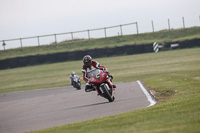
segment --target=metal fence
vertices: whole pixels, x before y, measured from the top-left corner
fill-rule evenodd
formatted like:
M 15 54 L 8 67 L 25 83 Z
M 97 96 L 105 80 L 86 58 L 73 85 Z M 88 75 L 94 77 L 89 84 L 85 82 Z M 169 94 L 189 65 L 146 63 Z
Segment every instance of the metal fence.
M 91 29 L 79 31 L 62 33 L 53 34 L 36 36 L 30 37 L 19 38 L 13 39 L 4 40 L 0 40 L 0 42 L 3 42 L 2 46 L 5 51 L 8 41 L 10 46 L 12 45 L 10 42 L 14 42 L 13 45 L 19 45 L 17 46 L 22 48 L 27 46 L 23 44 L 27 43 L 31 44 L 31 43 L 33 44 L 28 46 L 38 46 L 46 44 L 56 43 L 66 41 L 72 41 L 80 39 L 102 38 L 104 38 L 114 36 L 121 36 L 129 34 L 139 34 L 138 23 L 139 22 L 135 22 L 131 23 L 114 26 L 101 28 Z M 167 20 L 167 25 L 165 29 L 170 30 L 172 29 L 170 21 L 170 19 Z M 182 18 L 182 22 L 180 22 L 178 23 L 182 23 L 182 26 L 179 28 L 186 28 L 185 24 L 185 20 L 183 16 Z M 151 32 L 154 32 L 155 30 L 154 22 L 152 21 L 151 20 L 152 30 Z M 126 27 L 128 27 L 129 33 L 127 33 Z M 96 36 L 97 34 L 101 34 L 100 36 Z M 199 17 L 199 23 L 200 21 L 200 15 Z M 112 31 L 113 29 L 113 33 L 111 33 Z
M 137 22 L 133 22 L 135 23 L 131 23 L 114 26 L 101 28 L 99 28 L 86 30 L 71 32 L 61 33 L 45 35 L 29 37 L 19 38 L 14 39 L 2 40 L 0 42 L 3 42 L 2 47 L 3 45 L 5 51 L 6 42 L 12 41 L 16 41 L 20 42 L 20 45 L 22 49 L 23 47 L 23 41 L 29 39 L 37 39 L 37 43 L 39 47 L 41 44 L 41 38 L 48 37 L 53 37 L 54 39 L 55 40 L 51 43 L 56 43 L 64 41 L 65 40 L 58 41 L 58 36 L 65 35 L 70 35 L 71 37 L 71 39 L 66 39 L 68 40 L 75 41 L 73 40 L 82 39 L 80 38 L 78 38 L 74 37 L 75 34 L 80 33 L 85 33 L 87 34 L 87 38 L 82 38 L 84 39 L 91 39 L 91 32 L 96 31 L 103 31 L 104 37 L 104 38 L 109 37 L 108 32 L 109 30 L 114 28 L 118 28 L 119 32 L 118 31 L 118 35 L 123 35 L 123 27 L 127 26 L 131 26 L 135 25 L 136 26 L 132 27 L 132 31 L 135 31 L 133 30 L 136 29 L 136 33 L 139 34 L 138 27 L 138 26 Z M 133 33 L 135 32 L 133 32 L 131 32 Z M 115 34 L 114 36 L 116 36 Z M 102 36 L 101 38 L 103 38 Z

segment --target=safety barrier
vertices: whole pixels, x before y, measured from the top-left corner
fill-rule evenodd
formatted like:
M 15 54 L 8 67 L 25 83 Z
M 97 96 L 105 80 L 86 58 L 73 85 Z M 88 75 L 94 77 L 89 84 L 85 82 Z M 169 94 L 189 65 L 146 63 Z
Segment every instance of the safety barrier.
M 87 50 L 83 50 L 68 52 L 63 52 L 50 54 L 38 55 L 29 56 L 23 57 L 19 57 L 1 60 L 0 61 L 0 69 L 4 69 L 22 67 L 36 65 L 48 63 L 52 63 L 68 61 L 77 60 L 82 60 L 83 56 L 88 54 L 95 58 L 105 57 L 121 55 L 141 54 L 142 53 L 154 52 L 153 47 L 153 43 L 148 43 L 150 44 L 143 44 L 137 45 L 133 44 L 122 46 L 117 46 L 112 48 L 106 47 L 108 48 L 99 48 Z M 194 40 L 190 40 L 171 42 L 164 42 L 163 44 L 164 47 L 160 50 L 166 50 L 173 49 L 171 46 L 171 44 L 179 44 L 179 47 L 177 48 L 188 48 L 200 46 L 200 39 L 192 39 Z

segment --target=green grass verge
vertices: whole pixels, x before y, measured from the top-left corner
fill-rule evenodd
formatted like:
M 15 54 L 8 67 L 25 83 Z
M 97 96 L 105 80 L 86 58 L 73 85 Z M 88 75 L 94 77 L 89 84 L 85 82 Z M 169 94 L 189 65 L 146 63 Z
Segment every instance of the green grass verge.
M 101 63 L 101 64 L 106 66 L 114 77 L 114 82 L 128 82 L 140 79 L 149 89 L 153 90 L 158 93 L 155 94 L 159 102 L 154 106 L 149 108 L 141 109 L 107 117 L 72 124 L 36 131 L 34 132 L 51 132 L 55 133 L 70 132 L 121 132 L 200 132 L 200 101 L 199 103 L 200 96 L 200 48 L 193 48 L 191 49 L 187 49 L 167 51 L 156 53 L 152 53 L 136 55 L 129 55 L 95 59 Z M 4 70 L 0 70 L 0 93 L 14 91 L 49 88 L 61 86 L 69 86 L 69 75 L 73 70 L 81 76 L 82 61 L 73 61 L 68 62 L 51 64 Z
M 32 47 L 25 47 L 22 49 L 20 48 L 7 50 L 5 51 L 0 51 L 0 59 L 23 56 L 31 55 L 44 54 L 54 53 L 67 51 L 71 51 L 89 49 L 99 48 L 106 47 L 110 47 L 126 45 L 135 44 L 140 44 L 158 42 L 177 41 L 194 39 L 195 38 L 200 38 L 200 27 L 191 27 L 193 28 L 170 30 L 165 30 L 157 32 L 151 33 L 146 33 L 135 35 L 128 35 L 124 36 L 112 37 L 97 39 L 84 40 L 68 41 L 63 42 L 56 44 L 47 45 L 43 45 L 39 47 L 38 46 Z

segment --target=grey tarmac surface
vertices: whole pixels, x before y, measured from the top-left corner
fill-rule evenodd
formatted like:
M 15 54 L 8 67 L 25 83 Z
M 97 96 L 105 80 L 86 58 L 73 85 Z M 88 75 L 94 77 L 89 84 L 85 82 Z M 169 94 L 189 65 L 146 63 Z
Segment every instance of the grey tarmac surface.
M 0 133 L 19 133 L 47 128 L 66 124 L 83 121 L 106 116 L 117 114 L 141 108 L 147 107 L 150 103 L 140 87 L 137 82 L 130 82 L 126 83 L 116 83 L 117 87 L 115 91 L 115 102 L 110 103 L 105 99 L 97 95 L 97 91 L 86 93 L 84 90 L 84 86 L 82 86 L 82 90 L 79 91 L 72 87 L 64 87 L 30 91 L 6 93 L 0 94 Z

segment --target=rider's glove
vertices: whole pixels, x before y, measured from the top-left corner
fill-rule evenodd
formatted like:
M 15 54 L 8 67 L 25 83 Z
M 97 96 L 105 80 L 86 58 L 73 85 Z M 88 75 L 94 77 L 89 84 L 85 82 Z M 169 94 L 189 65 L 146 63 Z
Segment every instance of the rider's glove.
M 107 70 L 103 70 L 103 72 L 108 73 L 108 71 Z

